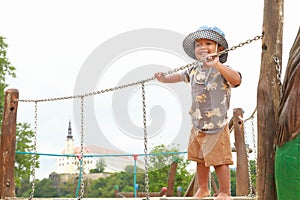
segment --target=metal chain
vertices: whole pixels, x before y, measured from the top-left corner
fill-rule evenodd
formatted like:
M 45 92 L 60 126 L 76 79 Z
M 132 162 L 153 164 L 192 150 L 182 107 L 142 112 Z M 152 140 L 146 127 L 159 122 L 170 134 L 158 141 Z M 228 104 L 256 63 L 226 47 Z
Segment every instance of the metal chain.
M 256 170 L 257 168 L 257 161 L 256 146 L 255 128 L 254 127 L 254 115 L 252 115 L 251 118 L 251 126 L 252 138 L 253 150 L 255 165 Z M 251 190 L 250 190 L 251 192 L 248 196 L 254 197 L 255 195 L 253 189 L 253 183 L 251 177 L 250 159 L 248 163 L 249 171 L 249 178 L 251 181 Z
M 92 96 L 108 92 L 110 92 L 125 88 L 136 85 L 143 84 L 145 83 L 156 79 L 153 75 L 152 77 L 142 80 L 135 82 L 110 88 L 88 93 L 81 95 L 68 96 L 64 97 L 50 98 L 35 100 L 17 100 L 15 101 L 24 102 L 40 102 L 55 101 L 71 99 L 80 98 L 85 97 Z M 241 42 L 241 43 L 228 49 L 226 49 L 218 53 L 217 55 L 220 56 L 223 54 L 228 53 L 228 52 L 236 49 L 245 45 L 245 44 L 249 44 L 254 41 L 258 40 L 262 38 L 262 34 L 261 36 L 255 36 L 254 38 L 246 40 L 245 42 Z M 176 68 L 165 73 L 164 74 L 166 75 L 174 73 L 191 67 L 198 64 L 199 62 L 203 62 L 206 60 L 204 59 L 202 60 Z
M 254 125 L 254 116 L 252 116 L 251 121 L 252 134 L 253 146 L 253 150 L 255 158 L 255 163 L 257 161 L 257 157 L 256 144 L 255 128 Z
M 276 75 L 278 84 L 280 88 L 280 98 L 282 95 L 282 90 L 281 75 L 281 70 L 280 61 L 278 57 L 277 56 L 273 56 L 274 61 L 276 65 L 275 67 L 276 71 Z
M 84 194 L 84 181 L 83 177 L 84 163 L 84 147 L 83 149 L 84 145 L 84 97 L 81 97 L 81 144 L 80 142 L 81 146 L 80 151 L 81 163 L 80 161 L 81 169 L 81 177 L 80 182 L 81 180 L 81 191 L 80 189 L 81 194 L 80 195 L 79 194 L 77 199 L 79 200 L 83 198 Z
M 245 45 L 245 44 L 249 44 L 253 42 L 254 41 L 258 41 L 256 40 L 262 39 L 263 35 L 258 35 L 260 36 L 255 36 L 254 38 L 246 40 L 245 42 L 241 42 L 241 43 L 228 49 L 226 49 L 222 51 L 217 54 L 219 56 L 223 54 L 228 53 L 230 51 L 237 49 L 239 47 L 241 47 Z
M 246 155 L 248 163 L 247 162 L 248 166 L 248 173 L 249 181 L 248 179 L 249 183 L 249 192 L 248 196 L 252 196 L 253 192 L 253 187 L 251 175 L 251 170 L 249 157 L 250 149 L 250 145 L 249 147 L 250 142 L 247 136 L 248 135 L 246 130 L 245 127 L 245 121 L 243 121 L 244 125 L 243 123 L 244 127 L 243 125 L 244 130 L 243 130 L 245 134 L 243 135 L 245 135 L 245 139 L 247 142 L 246 147 L 245 145 L 246 151 Z
M 36 162 L 36 144 L 37 122 L 37 103 L 40 102 L 57 101 L 70 99 L 81 98 L 81 159 L 83 159 L 83 103 L 84 97 L 92 96 L 103 93 L 115 91 L 121 89 L 140 84 L 142 85 L 143 107 L 144 128 L 145 160 L 145 177 L 146 187 L 145 185 L 146 192 L 146 196 L 147 200 L 149 199 L 149 180 L 148 173 L 147 140 L 147 136 L 146 115 L 145 94 L 144 83 L 157 79 L 154 76 L 143 80 L 131 83 L 110 88 L 98 91 L 88 93 L 81 95 L 68 96 L 64 97 L 52 98 L 33 100 L 22 100 L 18 99 L 15 101 L 24 102 L 35 102 L 35 132 L 34 149 L 35 153 L 34 160 L 34 165 Z M 230 48 L 220 52 L 217 55 L 219 56 L 240 47 L 262 38 L 262 36 L 257 36 L 252 39 L 248 39 L 248 40 Z M 182 67 L 176 68 L 163 74 L 171 74 L 175 72 L 189 68 L 201 62 L 205 61 L 205 59 L 192 63 Z M 33 166 L 32 173 L 33 178 L 32 185 L 32 190 L 31 194 L 29 198 L 30 200 L 33 198 L 35 187 L 35 169 Z M 80 200 L 83 196 L 84 190 L 84 184 L 82 176 L 81 189 L 81 193 Z M 277 70 L 277 64 L 276 67 Z
M 33 149 L 34 153 L 33 158 L 33 163 L 31 167 L 32 184 L 31 194 L 30 195 L 28 199 L 30 200 L 34 197 L 35 187 L 35 169 L 37 161 L 37 147 L 36 149 L 37 143 L 37 129 L 38 121 L 37 123 L 38 117 L 38 112 L 37 103 L 35 100 L 34 111 L 34 132 Z
M 250 118 L 251 120 L 251 127 L 252 137 L 253 151 L 255 159 L 255 163 L 257 163 L 256 144 L 255 130 L 254 125 L 254 114 L 255 114 L 257 110 L 255 107 L 255 109 L 251 115 L 250 117 L 243 121 L 244 125 Z M 253 187 L 253 183 L 251 177 L 251 167 L 249 157 L 249 151 L 245 151 L 247 152 L 248 166 L 249 184 L 249 192 L 248 196 L 252 197 L 254 196 Z M 248 144 L 248 146 L 251 142 L 249 140 L 247 132 L 244 126 L 244 129 L 246 140 Z M 250 150 L 250 145 L 249 148 Z
M 144 151 L 145 157 L 144 155 L 145 167 L 145 183 L 146 199 L 149 200 L 150 195 L 149 194 L 149 184 L 148 167 L 148 143 L 147 128 L 146 115 L 146 111 L 145 94 L 145 88 L 144 83 L 141 83 L 142 89 L 142 97 L 143 113 L 143 117 L 144 135 Z

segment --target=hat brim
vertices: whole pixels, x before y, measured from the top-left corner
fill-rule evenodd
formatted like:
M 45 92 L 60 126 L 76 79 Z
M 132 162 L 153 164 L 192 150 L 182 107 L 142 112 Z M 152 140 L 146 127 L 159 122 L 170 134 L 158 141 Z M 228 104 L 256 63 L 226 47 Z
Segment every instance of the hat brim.
M 200 38 L 207 39 L 217 42 L 220 45 L 224 47 L 226 49 L 228 48 L 228 44 L 226 40 L 222 35 L 215 31 L 211 30 L 199 30 L 190 34 L 184 39 L 183 44 L 184 51 L 188 54 L 187 55 L 196 60 L 198 60 L 197 59 L 195 55 L 195 46 L 194 46 L 196 38 L 197 39 L 202 39 Z M 226 54 L 222 54 L 219 58 L 220 62 L 222 63 L 226 62 L 228 55 L 228 53 L 224 53 Z

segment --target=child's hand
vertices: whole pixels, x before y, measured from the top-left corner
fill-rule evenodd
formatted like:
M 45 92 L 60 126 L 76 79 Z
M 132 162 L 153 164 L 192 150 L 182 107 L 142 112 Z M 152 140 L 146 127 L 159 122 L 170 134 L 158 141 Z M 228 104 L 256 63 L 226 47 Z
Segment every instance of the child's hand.
M 206 58 L 206 61 L 204 63 L 207 65 L 205 66 L 212 67 L 216 66 L 219 62 L 219 56 L 217 56 L 217 53 L 211 53 L 213 54 L 208 54 Z
M 158 72 L 154 74 L 155 78 L 159 81 L 163 83 L 166 81 L 166 78 L 163 72 Z

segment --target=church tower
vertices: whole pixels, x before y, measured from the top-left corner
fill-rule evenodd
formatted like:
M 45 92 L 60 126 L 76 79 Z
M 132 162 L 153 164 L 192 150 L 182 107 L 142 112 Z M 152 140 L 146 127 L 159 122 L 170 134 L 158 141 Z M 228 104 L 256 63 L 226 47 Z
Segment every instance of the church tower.
M 65 154 L 74 154 L 74 139 L 72 133 L 71 123 L 69 120 L 69 124 L 67 137 L 66 141 Z
M 61 174 L 74 174 L 79 173 L 79 167 L 80 163 L 78 157 L 75 155 L 80 155 L 80 153 L 81 147 L 75 147 L 74 144 L 74 139 L 72 133 L 72 131 L 71 122 L 69 121 L 67 137 L 66 138 L 65 147 L 63 151 L 62 150 L 62 154 L 69 155 L 71 156 L 62 156 L 57 158 L 57 172 Z M 96 165 L 96 159 L 91 157 L 92 158 L 85 158 L 84 161 L 84 165 L 83 167 L 84 173 L 89 173 L 91 169 L 95 169 Z M 91 153 L 88 148 L 84 148 L 84 153 Z

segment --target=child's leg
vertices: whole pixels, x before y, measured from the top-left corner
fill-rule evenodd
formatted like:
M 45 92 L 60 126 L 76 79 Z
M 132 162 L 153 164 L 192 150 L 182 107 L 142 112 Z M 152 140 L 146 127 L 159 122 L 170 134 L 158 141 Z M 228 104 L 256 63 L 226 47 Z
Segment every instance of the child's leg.
M 195 197 L 200 198 L 201 198 L 205 197 L 210 196 L 210 192 L 208 187 L 208 183 L 209 175 L 210 168 L 205 166 L 203 163 L 197 163 L 197 178 L 199 186 L 199 188 L 196 194 L 195 193 Z
M 229 165 L 221 165 L 219 166 L 215 166 L 216 175 L 217 175 L 219 183 L 219 190 L 220 192 L 216 199 L 223 200 L 229 200 L 230 198 L 230 172 Z

